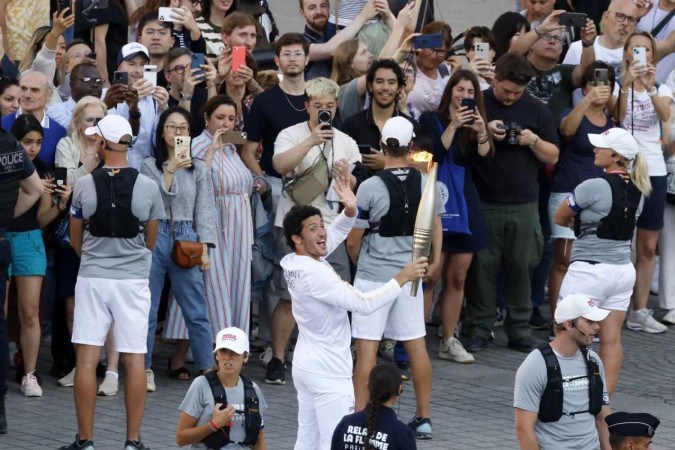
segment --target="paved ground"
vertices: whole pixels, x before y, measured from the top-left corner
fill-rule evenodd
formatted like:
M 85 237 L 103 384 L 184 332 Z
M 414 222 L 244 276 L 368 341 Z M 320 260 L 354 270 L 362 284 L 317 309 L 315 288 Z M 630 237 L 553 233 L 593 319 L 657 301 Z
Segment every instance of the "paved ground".
M 477 363 L 465 366 L 435 359 L 438 342 L 434 328 L 429 328 L 429 344 L 433 367 L 432 417 L 434 428 L 434 440 L 419 443 L 419 449 L 467 450 L 479 448 L 516 449 L 517 445 L 513 430 L 512 391 L 515 371 L 525 355 L 506 348 L 503 332 L 497 328 L 495 342 L 485 351 L 477 355 Z M 624 330 L 626 358 L 616 394 L 612 400 L 614 410 L 650 411 L 662 420 L 653 449 L 675 449 L 675 358 L 672 351 L 675 343 L 675 329 L 664 335 L 648 335 Z M 54 448 L 72 441 L 76 428 L 71 388 L 56 387 L 54 379 L 44 376 L 44 397 L 27 399 L 23 397 L 16 383 L 11 382 L 7 403 L 10 431 L 0 438 L 0 448 Z M 176 448 L 174 437 L 178 414 L 177 408 L 188 387 L 188 383 L 169 380 L 162 370 L 157 370 L 158 391 L 148 396 L 142 435 L 145 443 L 154 449 Z M 266 415 L 266 432 L 271 450 L 291 449 L 295 440 L 297 404 L 290 374 L 286 386 L 269 386 L 262 383 L 264 372 L 255 354 L 246 372 L 260 383 L 269 405 Z M 99 449 L 120 448 L 124 440 L 125 420 L 122 388 L 116 397 L 98 397 L 95 441 Z M 398 412 L 401 419 L 406 421 L 415 413 L 412 385 L 407 382 Z M 155 360 L 156 367 L 164 368 L 171 348 L 169 344 L 160 344 Z M 47 373 L 49 365 L 48 352 L 43 352 L 38 371 Z M 539 331 L 538 337 L 543 340 L 546 334 Z

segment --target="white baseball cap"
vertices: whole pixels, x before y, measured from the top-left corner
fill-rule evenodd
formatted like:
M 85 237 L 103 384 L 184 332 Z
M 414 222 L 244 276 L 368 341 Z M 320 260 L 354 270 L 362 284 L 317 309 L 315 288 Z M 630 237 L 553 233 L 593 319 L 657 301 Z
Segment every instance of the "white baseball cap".
M 238 354 L 242 354 L 245 352 L 249 353 L 249 342 L 247 334 L 241 329 L 234 327 L 228 327 L 218 332 L 213 353 L 215 353 L 220 349 L 228 349 Z
M 143 44 L 136 42 L 132 42 L 124 45 L 119 51 L 117 60 L 118 66 L 124 61 L 128 61 L 132 60 L 135 56 L 139 54 L 143 54 L 149 62 L 149 53 L 147 49 Z
M 400 146 L 407 146 L 415 135 L 413 131 L 413 124 L 405 118 L 400 116 L 396 116 L 387 120 L 383 126 L 381 139 L 385 144 L 388 138 L 394 138 L 398 140 Z
M 89 136 L 96 134 L 102 137 L 107 141 L 114 143 L 130 144 L 133 134 L 131 126 L 127 120 L 120 116 L 116 115 L 107 115 L 100 120 L 96 125 L 86 128 L 84 133 Z M 128 139 L 121 139 L 127 135 Z
M 633 160 L 639 151 L 639 147 L 637 142 L 630 132 L 622 128 L 611 128 L 600 134 L 588 134 L 589 141 L 596 147 L 611 149 L 625 158 L 629 160 Z
M 610 314 L 610 310 L 601 309 L 596 306 L 594 301 L 586 296 L 578 294 L 573 294 L 562 299 L 557 305 L 555 311 L 555 322 L 559 324 L 582 317 L 588 320 L 598 322 L 603 320 Z

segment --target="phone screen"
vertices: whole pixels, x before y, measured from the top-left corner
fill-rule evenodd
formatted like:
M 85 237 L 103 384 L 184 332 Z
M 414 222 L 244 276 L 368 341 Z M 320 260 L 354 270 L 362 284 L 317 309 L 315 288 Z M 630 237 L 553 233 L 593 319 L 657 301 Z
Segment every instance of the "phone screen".
M 358 144 L 358 148 L 360 153 L 363 154 L 372 154 L 372 150 L 370 146 L 371 145 L 363 144 Z

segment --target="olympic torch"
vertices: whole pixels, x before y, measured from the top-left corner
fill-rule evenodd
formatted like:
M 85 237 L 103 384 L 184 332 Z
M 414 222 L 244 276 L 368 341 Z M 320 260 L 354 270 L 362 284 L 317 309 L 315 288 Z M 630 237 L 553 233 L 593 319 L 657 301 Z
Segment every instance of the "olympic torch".
M 427 180 L 420 201 L 417 213 L 414 227 L 412 259 L 429 256 L 431 247 L 436 210 L 437 194 L 436 196 L 437 163 L 430 162 Z M 420 277 L 412 282 L 411 288 L 410 292 L 411 296 L 416 296 L 420 281 Z

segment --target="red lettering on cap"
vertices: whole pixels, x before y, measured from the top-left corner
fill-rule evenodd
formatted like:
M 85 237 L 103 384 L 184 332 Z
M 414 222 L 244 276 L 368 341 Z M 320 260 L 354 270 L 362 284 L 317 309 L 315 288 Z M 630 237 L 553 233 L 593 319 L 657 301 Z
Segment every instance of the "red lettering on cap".
M 588 299 L 588 301 L 587 302 L 590 307 L 594 307 L 595 305 L 593 301 L 594 300 Z
M 221 341 L 236 341 L 237 339 L 236 335 L 232 334 L 223 334 L 221 338 Z

